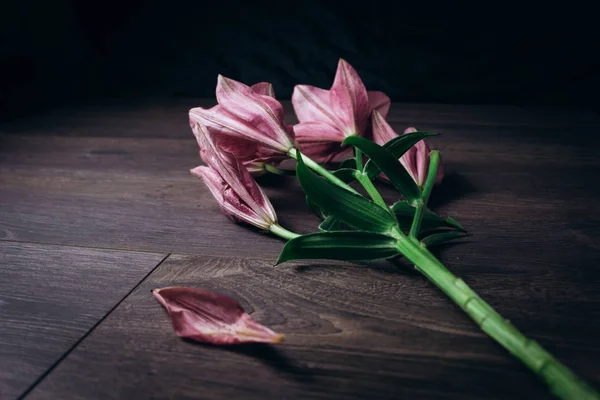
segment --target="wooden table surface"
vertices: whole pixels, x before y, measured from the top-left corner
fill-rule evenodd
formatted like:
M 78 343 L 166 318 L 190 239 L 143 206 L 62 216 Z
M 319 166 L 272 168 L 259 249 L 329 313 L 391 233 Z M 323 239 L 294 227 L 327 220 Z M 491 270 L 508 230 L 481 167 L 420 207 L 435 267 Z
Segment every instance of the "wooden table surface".
M 284 398 L 549 399 L 546 388 L 529 371 L 486 336 L 434 286 L 408 268 L 381 261 L 372 265 L 316 261 L 288 263 L 273 267 L 283 241 L 225 219 L 205 186 L 190 175 L 189 169 L 199 164 L 197 146 L 187 123 L 187 109 L 211 101 L 146 99 L 64 108 L 1 125 L 0 133 L 0 399 L 159 399 Z M 442 151 L 447 178 L 433 193 L 432 208 L 459 220 L 474 236 L 439 253 L 442 260 L 508 319 L 599 389 L 600 383 L 600 116 L 594 112 L 544 108 L 394 104 L 389 120 L 398 131 L 410 126 L 443 133 L 429 142 Z M 151 296 L 151 288 L 174 285 L 201 287 L 235 297 L 257 321 L 286 334 L 286 342 L 275 347 L 250 345 L 222 348 L 182 341 L 174 335 L 165 311 Z M 318 220 L 305 207 L 303 194 L 292 178 L 270 177 L 262 180 L 284 226 L 300 232 L 314 231 Z M 386 200 L 394 201 L 396 194 L 384 188 Z

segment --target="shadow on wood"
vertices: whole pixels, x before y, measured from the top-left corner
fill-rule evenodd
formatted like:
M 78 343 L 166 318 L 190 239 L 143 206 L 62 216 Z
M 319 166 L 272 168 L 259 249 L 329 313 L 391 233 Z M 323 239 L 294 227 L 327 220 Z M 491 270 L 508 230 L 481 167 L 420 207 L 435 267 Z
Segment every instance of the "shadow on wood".
M 463 175 L 453 172 L 446 174 L 441 184 L 435 187 L 430 198 L 429 205 L 432 209 L 451 203 L 469 196 L 470 195 L 478 192 L 478 189 Z

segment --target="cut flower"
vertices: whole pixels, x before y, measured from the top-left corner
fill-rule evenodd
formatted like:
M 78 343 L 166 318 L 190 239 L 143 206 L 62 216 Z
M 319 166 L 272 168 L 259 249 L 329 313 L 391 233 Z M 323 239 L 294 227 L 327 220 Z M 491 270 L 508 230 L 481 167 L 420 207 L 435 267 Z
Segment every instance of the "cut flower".
M 267 163 L 276 165 L 288 157 L 288 151 L 295 146 L 292 129 L 284 123 L 284 114 L 282 105 L 277 101 L 271 83 L 261 82 L 250 87 L 242 83 L 219 75 L 216 93 L 218 104 L 210 109 L 192 108 L 189 113 L 190 123 L 193 131 L 196 125 L 202 125 L 209 130 L 219 148 L 231 153 L 254 172 L 258 172 L 253 166 Z
M 296 115 L 300 123 L 294 126 L 294 134 L 302 152 L 320 161 L 330 161 L 345 151 L 347 147 L 340 145 L 346 137 L 355 135 L 362 136 L 367 126 L 369 118 L 373 110 L 379 110 L 383 115 L 387 115 L 390 105 L 390 98 L 381 92 L 368 92 L 355 69 L 344 60 L 340 58 L 333 84 L 329 91 L 308 85 L 296 85 L 293 92 L 292 101 Z
M 258 185 L 241 161 L 228 152 L 219 150 L 213 141 L 211 135 L 206 132 L 207 128 L 197 125 L 194 130 L 201 148 L 200 153 L 201 157 L 208 166 L 200 166 L 191 170 L 192 174 L 202 179 L 214 196 L 223 212 L 235 221 L 242 221 L 262 229 L 268 230 L 271 225 L 277 223 L 277 216 L 267 196 Z

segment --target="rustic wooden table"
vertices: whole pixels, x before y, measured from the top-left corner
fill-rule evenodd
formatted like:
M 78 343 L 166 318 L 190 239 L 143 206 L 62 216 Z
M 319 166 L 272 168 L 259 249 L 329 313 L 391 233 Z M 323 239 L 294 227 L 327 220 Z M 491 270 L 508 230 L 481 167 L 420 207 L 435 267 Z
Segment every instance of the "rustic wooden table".
M 197 147 L 187 122 L 187 109 L 207 102 L 191 100 L 120 102 L 58 110 L 2 125 L 0 147 L 0 399 L 331 398 L 468 398 L 519 399 L 550 398 L 543 384 L 484 334 L 436 288 L 410 269 L 383 262 L 368 267 L 346 263 L 302 262 L 272 267 L 283 242 L 226 220 L 206 188 L 187 171 L 199 163 Z M 433 192 L 433 209 L 457 218 L 474 236 L 442 251 L 443 261 L 511 321 L 595 386 L 600 388 L 600 138 L 600 115 L 586 111 L 500 107 L 394 104 L 389 119 L 398 130 L 411 125 L 443 133 L 429 142 L 442 151 L 447 173 L 444 183 Z M 149 289 L 173 285 L 201 287 L 235 297 L 260 322 L 286 334 L 287 342 L 277 346 L 212 347 L 179 340 L 173 333 L 166 312 L 152 297 Z M 262 179 L 284 226 L 302 232 L 314 231 L 317 220 L 304 206 L 304 197 L 293 179 Z M 394 200 L 394 191 L 387 190 L 387 199 Z

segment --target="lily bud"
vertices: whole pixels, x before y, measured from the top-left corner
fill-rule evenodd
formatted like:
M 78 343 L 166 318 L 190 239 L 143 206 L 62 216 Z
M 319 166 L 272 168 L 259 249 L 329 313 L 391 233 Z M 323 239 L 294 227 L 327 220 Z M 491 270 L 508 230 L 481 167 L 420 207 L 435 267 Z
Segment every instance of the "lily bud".
M 425 140 L 421 140 L 409 149 L 399 160 L 416 183 L 422 188 L 428 176 L 430 157 L 429 155 L 431 151 Z M 389 141 L 399 136 L 391 127 L 379 112 L 374 111 L 372 120 L 373 130 L 373 136 L 374 142 L 382 146 Z M 438 184 L 442 181 L 444 174 L 442 163 L 440 162 L 437 173 L 435 183 Z M 404 132 L 404 134 L 418 131 L 413 127 L 409 127 Z
M 368 92 L 355 69 L 344 60 L 340 58 L 334 81 L 329 91 L 308 85 L 296 85 L 292 98 L 292 102 L 295 112 L 300 123 L 294 126 L 294 133 L 297 141 L 303 153 L 320 161 L 330 161 L 346 149 L 341 144 L 346 137 L 354 135 L 363 135 L 372 111 L 377 108 L 383 115 L 387 115 L 390 105 L 390 98 L 381 92 Z
M 201 148 L 200 155 L 209 166 L 200 166 L 191 170 L 192 174 L 202 179 L 214 196 L 223 212 L 235 221 L 242 221 L 262 229 L 268 230 L 271 225 L 277 222 L 277 217 L 270 201 L 251 175 L 244 164 L 232 154 L 217 148 L 210 135 L 206 133 L 206 128 L 199 125 L 195 129 Z

